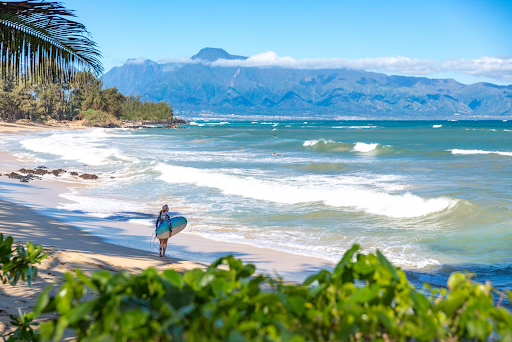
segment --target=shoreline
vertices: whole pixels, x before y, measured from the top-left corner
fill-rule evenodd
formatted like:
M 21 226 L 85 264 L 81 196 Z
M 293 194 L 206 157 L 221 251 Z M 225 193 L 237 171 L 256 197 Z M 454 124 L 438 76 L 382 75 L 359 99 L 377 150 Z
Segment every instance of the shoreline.
M 68 211 L 56 208 L 62 203 L 75 203 L 58 195 L 69 193 L 71 189 L 87 186 L 87 182 L 75 183 L 69 183 L 62 179 L 55 179 L 34 180 L 29 183 L 21 183 L 17 180 L 1 176 L 0 181 L 0 199 L 12 203 L 30 208 L 40 215 L 55 218 L 68 225 L 100 237 L 105 244 L 112 245 L 118 245 L 147 251 L 147 245 L 143 248 L 137 248 L 137 239 L 146 238 L 152 233 L 151 229 L 136 223 L 119 221 L 91 216 L 84 213 Z M 318 269 L 327 267 L 332 268 L 335 264 L 320 258 L 298 255 L 267 248 L 256 247 L 242 242 L 224 242 L 206 238 L 192 233 L 186 231 L 169 240 L 168 255 L 174 258 L 208 264 L 222 256 L 232 254 L 246 262 L 250 262 L 255 264 L 259 273 L 270 274 L 277 273 L 287 281 L 301 281 Z M 27 166 L 27 163 L 18 161 L 15 157 L 5 152 L 0 152 L 0 173 L 11 172 Z M 123 237 L 113 242 L 111 236 L 100 234 L 103 229 L 130 234 L 128 237 Z M 16 133 L 24 134 L 23 127 L 19 127 Z M 158 249 L 155 245 L 154 253 L 158 256 Z M 6 196 L 6 189 L 9 196 Z
M 64 224 L 84 233 L 100 238 L 106 250 L 113 246 L 117 246 L 158 256 L 158 250 L 157 241 L 153 240 L 154 252 L 147 251 L 146 242 L 142 242 L 143 250 L 139 241 L 148 237 L 153 233 L 153 228 L 148 228 L 139 224 L 96 217 L 77 211 L 70 211 L 56 208 L 61 204 L 73 202 L 58 195 L 67 193 L 73 188 L 80 187 L 85 185 L 54 180 L 31 181 L 30 183 L 21 183 L 16 179 L 12 179 L 2 176 L 0 180 L 0 200 L 26 208 L 41 216 L 54 220 L 60 224 Z M 216 241 L 194 234 L 185 231 L 170 239 L 166 257 L 197 263 L 208 264 L 221 257 L 230 254 L 242 259 L 246 263 L 254 263 L 260 273 L 269 274 L 277 273 L 287 281 L 302 281 L 310 274 L 321 268 L 335 265 L 322 259 L 297 255 L 266 248 L 262 248 L 241 243 Z M 118 241 L 112 241 L 112 233 L 120 234 Z M 31 242 L 38 244 L 36 236 Z M 8 223 L 16 225 L 16 221 Z M 100 233 L 108 230 L 107 234 Z M 2 228 L 2 232 L 7 231 Z
M 0 284 L 0 300 L 8 305 L 0 311 L 0 335 L 9 332 L 9 315 L 17 314 L 19 309 L 26 312 L 32 309 L 40 292 L 48 285 L 57 281 L 67 272 L 80 268 L 88 273 L 100 270 L 138 272 L 149 267 L 155 267 L 160 271 L 171 269 L 181 272 L 196 268 L 205 268 L 212 262 L 220 257 L 231 254 L 247 263 L 254 263 L 259 274 L 278 275 L 286 281 L 301 282 L 308 276 L 323 268 L 333 268 L 334 264 L 322 259 L 297 255 L 266 248 L 255 247 L 247 244 L 212 240 L 191 233 L 183 232 L 170 239 L 166 258 L 159 258 L 157 241 L 153 241 L 154 253 L 137 247 L 137 241 L 150 235 L 154 230 L 135 223 L 119 221 L 91 216 L 79 211 L 70 211 L 58 208 L 62 203 L 75 203 L 58 195 L 70 192 L 72 188 L 88 186 L 86 182 L 76 183 L 68 182 L 64 179 L 54 179 L 33 180 L 25 184 L 16 179 L 11 179 L 3 174 L 28 167 L 28 162 L 18 160 L 15 156 L 3 151 L 0 154 L 0 230 L 5 236 L 12 236 L 17 244 L 24 244 L 29 240 L 35 245 L 41 244 L 49 255 L 38 267 L 39 275 L 32 288 L 22 281 L 14 287 L 7 284 Z M 3 134 L 25 134 L 38 130 L 46 130 L 46 127 L 32 127 L 27 130 L 25 126 L 10 127 L 8 131 L 2 130 L 0 124 L 0 140 Z M 120 235 L 118 241 L 110 241 L 113 232 Z

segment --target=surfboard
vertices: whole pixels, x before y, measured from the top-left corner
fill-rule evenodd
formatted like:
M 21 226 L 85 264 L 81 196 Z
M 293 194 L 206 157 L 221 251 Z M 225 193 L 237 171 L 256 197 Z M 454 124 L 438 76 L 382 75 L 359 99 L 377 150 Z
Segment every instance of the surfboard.
M 184 230 L 187 225 L 187 221 L 185 217 L 174 217 L 169 221 L 171 221 L 172 229 L 172 236 L 173 236 L 179 233 L 183 230 Z M 164 221 L 156 230 L 156 235 L 158 239 L 165 239 L 171 237 L 170 226 L 169 228 L 169 223 L 168 221 Z

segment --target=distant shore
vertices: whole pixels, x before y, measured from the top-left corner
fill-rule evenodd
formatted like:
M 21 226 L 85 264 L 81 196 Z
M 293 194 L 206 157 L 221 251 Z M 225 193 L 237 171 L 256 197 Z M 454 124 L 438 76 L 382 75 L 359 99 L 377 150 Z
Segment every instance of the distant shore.
M 115 124 L 110 124 L 105 126 L 101 125 L 92 125 L 83 120 L 70 120 L 72 121 L 64 120 L 59 121 L 57 120 L 50 120 L 46 122 L 34 122 L 26 120 L 19 120 L 15 122 L 7 122 L 0 120 L 0 133 L 11 133 L 25 131 L 33 131 L 55 129 L 80 129 L 96 127 L 99 128 L 154 128 L 155 126 L 160 128 L 178 128 L 178 126 L 188 124 L 188 121 L 176 118 L 171 120 L 128 120 L 120 121 Z

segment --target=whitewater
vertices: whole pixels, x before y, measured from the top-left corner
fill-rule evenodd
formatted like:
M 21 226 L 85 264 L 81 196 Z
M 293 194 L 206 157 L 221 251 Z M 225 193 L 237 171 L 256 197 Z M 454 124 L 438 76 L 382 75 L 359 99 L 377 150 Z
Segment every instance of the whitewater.
M 402 122 L 380 121 L 260 121 L 208 120 L 196 118 L 183 129 L 93 129 L 85 131 L 43 131 L 22 136 L 9 136 L 0 141 L 0 147 L 23 161 L 54 168 L 61 168 L 99 174 L 101 178 L 92 186 L 78 187 L 65 194 L 60 209 L 85 212 L 89 215 L 115 220 L 127 221 L 150 227 L 156 212 L 166 202 L 171 208 L 171 212 L 186 216 L 191 224 L 183 234 L 196 234 L 212 240 L 242 243 L 336 262 L 352 244 L 358 243 L 367 251 L 382 250 L 391 261 L 409 271 L 414 280 L 443 285 L 447 274 L 456 270 L 474 271 L 501 287 L 512 285 L 512 175 L 511 121 L 448 121 Z

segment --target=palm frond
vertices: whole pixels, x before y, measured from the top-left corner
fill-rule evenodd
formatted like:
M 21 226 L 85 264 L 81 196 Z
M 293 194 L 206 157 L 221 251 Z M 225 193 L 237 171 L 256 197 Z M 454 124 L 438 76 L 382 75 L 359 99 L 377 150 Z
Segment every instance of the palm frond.
M 12 73 L 16 75 L 24 74 L 32 78 L 56 77 L 60 79 L 65 79 L 80 70 L 89 69 L 99 75 L 104 71 L 100 60 L 101 54 L 84 25 L 68 18 L 75 17 L 74 13 L 56 2 L 42 2 L 34 0 L 14 2 L 0 2 L 0 71 L 2 76 Z

